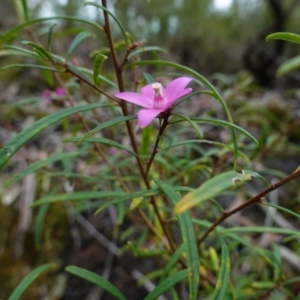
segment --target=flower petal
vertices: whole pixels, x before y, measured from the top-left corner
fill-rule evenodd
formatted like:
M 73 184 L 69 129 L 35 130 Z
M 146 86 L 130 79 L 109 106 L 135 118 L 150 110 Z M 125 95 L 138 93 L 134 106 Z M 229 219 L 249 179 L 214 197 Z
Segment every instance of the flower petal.
M 168 101 L 165 108 L 168 109 L 179 99 L 184 96 L 192 92 L 192 89 L 190 88 L 188 88 L 181 91 L 181 92 L 177 94 L 177 97 L 172 99 Z
M 138 125 L 142 128 L 143 128 L 149 125 L 154 119 L 154 118 L 162 112 L 166 110 L 164 109 L 141 109 L 138 114 Z
M 191 80 L 192 82 L 192 78 L 186 77 L 179 77 L 171 82 L 166 88 L 164 94 L 168 102 L 168 104 L 167 106 L 170 107 L 169 104 L 169 102 L 172 102 L 172 105 L 178 99 L 182 96 L 182 92 L 184 91 L 186 86 L 188 85 Z M 192 90 L 188 91 L 191 92 L 191 91 Z
M 116 93 L 115 96 L 116 97 L 121 99 L 138 105 L 147 108 L 152 108 L 152 103 L 149 98 L 141 94 L 136 93 L 132 92 L 119 92 L 121 93 Z

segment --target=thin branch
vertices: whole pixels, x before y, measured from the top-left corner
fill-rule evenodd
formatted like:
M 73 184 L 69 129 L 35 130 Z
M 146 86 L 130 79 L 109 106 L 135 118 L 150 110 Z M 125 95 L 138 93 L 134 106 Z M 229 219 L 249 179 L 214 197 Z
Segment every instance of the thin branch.
M 238 212 L 255 203 L 257 203 L 261 202 L 262 198 L 269 193 L 275 190 L 289 182 L 299 177 L 300 175 L 300 169 L 298 169 L 292 173 L 288 176 L 276 183 L 272 185 L 271 185 L 266 189 L 260 193 L 250 199 L 241 205 L 234 209 L 230 211 L 223 211 L 223 213 L 212 225 L 205 233 L 203 236 L 198 239 L 198 244 L 202 243 L 209 234 L 221 223 L 226 219 L 232 215 Z

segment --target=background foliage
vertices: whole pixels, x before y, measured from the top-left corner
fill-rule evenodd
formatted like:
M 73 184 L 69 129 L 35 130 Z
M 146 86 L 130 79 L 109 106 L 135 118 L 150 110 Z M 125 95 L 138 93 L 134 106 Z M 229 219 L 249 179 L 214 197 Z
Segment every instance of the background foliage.
M 118 89 L 113 60 L 105 32 L 98 27 L 105 22 L 102 10 L 90 5 L 84 7 L 82 1 L 2 1 L 1 5 L 0 72 L 1 105 L 0 128 L 0 159 L 1 171 L 1 247 L 0 298 L 19 299 L 22 294 L 32 299 L 154 299 L 162 294 L 168 299 L 196 299 L 198 294 L 205 299 L 299 299 L 299 287 L 299 189 L 297 181 L 285 184 L 299 175 L 299 72 L 295 70 L 284 77 L 276 78 L 276 70 L 281 63 L 299 53 L 299 45 L 275 40 L 265 41 L 268 34 L 278 31 L 298 32 L 298 1 L 251 1 L 235 0 L 229 10 L 218 10 L 212 1 L 110 1 L 108 7 L 128 33 L 128 42 L 137 42 L 137 52 L 142 49 L 141 45 L 154 46 L 150 52 L 134 53 L 124 65 L 124 82 L 127 90 L 136 89 L 158 77 L 165 86 L 172 78 L 188 74 L 194 77 L 192 97 L 181 102 L 172 112 L 171 123 L 160 138 L 157 124 L 141 130 L 134 126 L 134 134 L 139 147 L 137 152 L 127 133 L 125 121 L 134 120 L 136 116 L 123 116 L 119 107 L 109 100 Z M 111 20 L 115 48 L 120 58 L 126 53 L 126 42 L 119 25 Z M 139 172 L 136 156 L 146 165 L 157 139 L 159 146 L 146 181 Z M 12 29 L 25 21 L 57 15 L 70 17 L 50 20 Z M 241 206 L 248 200 L 253 204 L 245 209 Z M 73 65 L 64 64 L 67 56 Z

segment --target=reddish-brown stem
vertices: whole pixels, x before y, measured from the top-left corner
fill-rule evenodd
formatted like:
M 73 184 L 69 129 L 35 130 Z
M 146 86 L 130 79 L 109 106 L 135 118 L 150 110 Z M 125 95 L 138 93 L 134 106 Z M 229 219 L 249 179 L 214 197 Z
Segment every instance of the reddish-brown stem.
M 205 234 L 197 240 L 199 244 L 204 241 L 205 238 L 221 223 L 226 219 L 232 215 L 255 203 L 259 203 L 264 196 L 280 187 L 289 182 L 295 179 L 300 176 L 300 169 L 295 170 L 293 173 L 281 180 L 275 184 L 271 185 L 266 189 L 260 193 L 250 199 L 241 205 L 230 211 L 224 211 L 223 213 L 212 225 L 205 233 Z
M 150 158 L 147 164 L 146 170 L 145 172 L 145 176 L 148 176 L 149 171 L 153 162 L 155 156 L 157 152 L 158 145 L 161 137 L 168 124 L 168 119 L 170 115 L 170 112 L 168 111 L 164 113 L 164 115 L 163 122 L 159 130 L 153 150 Z
M 109 16 L 106 10 L 103 11 L 105 23 L 104 28 L 108 41 L 113 61 L 118 83 L 119 88 L 120 92 L 124 92 L 124 85 L 122 75 L 122 69 L 123 65 L 120 66 L 114 45 L 114 43 L 110 27 Z M 154 197 L 152 195 L 150 203 L 153 205 L 155 213 L 159 220 L 161 226 L 169 242 L 171 248 L 173 252 L 176 250 L 176 246 L 172 236 L 166 226 Z M 129 121 L 127 121 L 126 124 L 129 135 L 133 149 L 138 154 L 139 152 L 138 147 L 134 133 L 132 127 L 132 123 Z M 136 160 L 141 174 L 144 181 L 148 189 L 152 188 L 151 187 L 149 181 L 145 172 L 144 167 L 140 158 L 136 156 Z M 120 104 L 124 115 L 127 116 L 128 112 L 126 101 L 122 101 Z M 102 0 L 103 7 L 107 8 L 107 0 Z

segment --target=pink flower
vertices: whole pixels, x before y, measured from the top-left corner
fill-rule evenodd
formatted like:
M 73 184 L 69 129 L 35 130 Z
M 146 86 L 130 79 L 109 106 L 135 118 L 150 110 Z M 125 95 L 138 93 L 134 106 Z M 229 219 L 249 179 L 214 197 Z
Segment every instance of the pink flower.
M 59 87 L 57 88 L 56 88 L 54 92 L 55 96 L 64 96 L 65 95 L 65 91 L 64 88 L 60 87 Z
M 52 98 L 60 97 L 65 95 L 65 91 L 62 87 L 58 87 L 53 91 L 48 90 L 44 90 L 42 93 L 42 96 L 44 103 L 48 104 L 52 102 Z
M 193 79 L 188 77 L 181 77 L 174 80 L 164 89 L 162 85 L 157 82 L 144 86 L 141 90 L 141 94 L 132 92 L 124 92 L 116 93 L 114 96 L 121 99 L 143 107 L 145 107 L 138 112 L 138 125 L 143 128 L 149 125 L 154 119 L 157 116 L 161 113 L 170 109 L 173 104 L 180 98 L 192 92 L 192 88 L 186 88 L 187 84 Z

